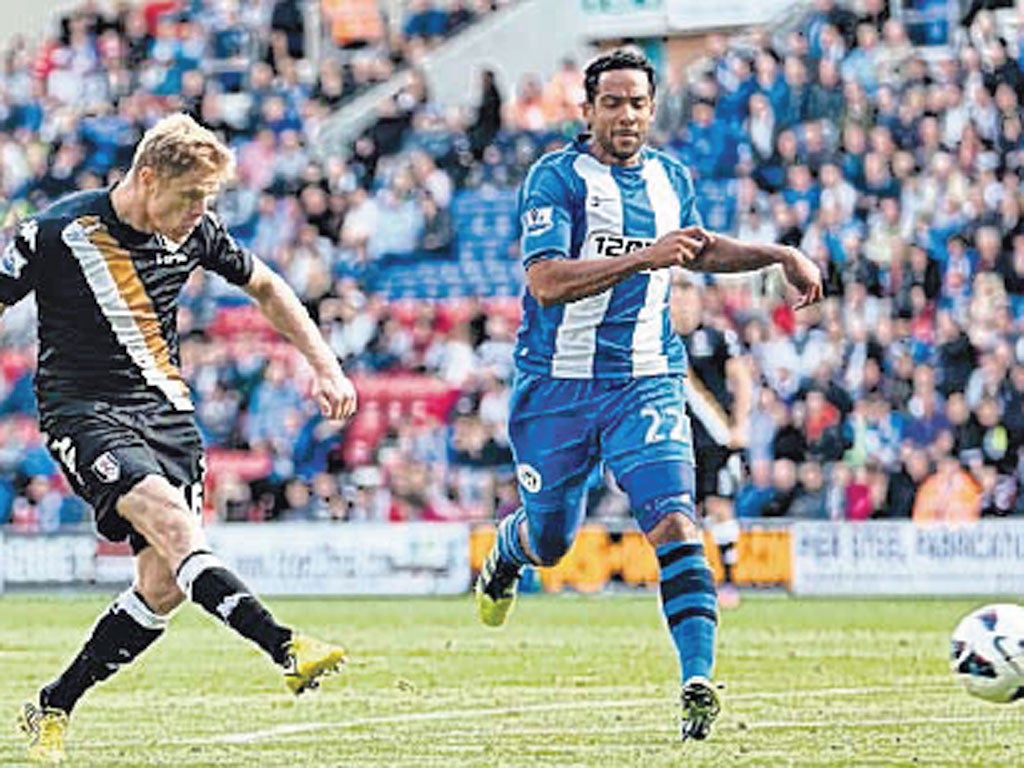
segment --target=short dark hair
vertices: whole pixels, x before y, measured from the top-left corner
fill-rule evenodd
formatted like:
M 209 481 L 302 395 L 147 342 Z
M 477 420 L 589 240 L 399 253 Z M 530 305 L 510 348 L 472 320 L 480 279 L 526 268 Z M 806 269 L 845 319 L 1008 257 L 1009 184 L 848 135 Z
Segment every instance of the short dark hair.
M 656 79 L 654 67 L 648 58 L 642 54 L 628 49 L 617 49 L 601 55 L 589 62 L 585 70 L 585 76 L 584 80 L 587 102 L 593 104 L 596 98 L 600 76 L 604 73 L 610 71 L 628 69 L 640 70 L 646 73 L 649 84 L 650 94 L 653 98 L 656 88 Z

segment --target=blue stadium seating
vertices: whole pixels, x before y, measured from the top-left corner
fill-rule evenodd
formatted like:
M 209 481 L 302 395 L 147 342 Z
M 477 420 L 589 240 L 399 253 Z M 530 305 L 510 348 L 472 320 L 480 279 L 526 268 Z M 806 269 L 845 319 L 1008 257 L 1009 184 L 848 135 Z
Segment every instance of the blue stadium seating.
M 388 258 L 372 279 L 372 289 L 383 293 L 392 299 L 422 298 L 435 299 L 474 296 L 496 297 L 517 295 L 522 290 L 523 272 L 515 251 L 518 234 L 515 191 L 475 190 L 457 193 L 452 205 L 453 223 L 456 235 L 452 258 L 416 253 Z

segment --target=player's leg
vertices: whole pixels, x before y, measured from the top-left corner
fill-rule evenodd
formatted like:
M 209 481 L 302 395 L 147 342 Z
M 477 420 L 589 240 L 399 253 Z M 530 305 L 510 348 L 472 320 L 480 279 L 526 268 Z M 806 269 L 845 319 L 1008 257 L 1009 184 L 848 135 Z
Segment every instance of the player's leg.
M 720 709 L 717 692 L 711 681 L 715 658 L 717 620 L 715 583 L 705 556 L 699 530 L 692 517 L 685 513 L 670 512 L 649 530 L 645 528 L 651 524 L 650 518 L 642 522 L 649 541 L 654 547 L 659 561 L 661 603 L 663 612 L 679 657 L 682 680 L 682 739 L 705 739 Z M 664 510 L 673 505 L 664 497 L 645 506 L 649 510 L 659 508 Z
M 24 703 L 19 720 L 22 730 L 30 737 L 29 758 L 37 762 L 59 762 L 64 756 L 64 737 L 72 711 L 79 700 L 90 687 L 110 677 L 137 658 L 162 635 L 167 624 L 167 617 L 152 610 L 133 585 L 116 598 L 96 622 L 82 647 L 64 671 L 40 691 L 38 701 Z
M 517 380 L 510 407 L 509 437 L 515 457 L 517 478 L 523 505 L 499 524 L 495 545 L 484 562 L 475 590 L 479 614 L 482 622 L 490 626 L 500 626 L 505 622 L 514 602 L 519 575 L 525 565 L 554 566 L 571 547 L 583 515 L 583 484 L 595 461 L 592 430 L 593 412 L 588 405 L 593 382 L 555 380 L 521 375 Z
M 69 717 L 80 698 L 94 685 L 109 678 L 132 662 L 161 637 L 168 623 L 169 615 L 182 601 L 183 597 L 167 567 L 152 549 L 146 548 L 135 558 L 136 576 L 132 585 L 117 597 L 97 620 L 78 653 L 59 676 L 40 690 L 37 703 L 28 701 L 23 707 L 20 719 L 21 725 L 31 738 L 30 756 L 34 761 L 53 762 L 62 758 L 64 750 L 63 740 Z
M 738 560 L 738 551 L 737 547 L 740 531 L 739 525 L 735 518 L 731 498 L 712 496 L 705 501 L 706 524 L 719 551 L 719 555 L 723 570 L 723 580 L 719 589 L 719 603 L 724 608 L 733 608 L 738 606 L 740 600 L 734 579 L 734 573 Z
M 116 598 L 96 621 L 80 650 L 59 676 L 41 689 L 37 701 L 25 703 L 19 717 L 20 726 L 30 738 L 29 759 L 41 762 L 59 762 L 64 756 L 64 736 L 70 715 L 80 698 L 90 687 L 107 678 L 132 661 L 160 637 L 167 622 L 166 616 L 177 602 L 161 600 L 159 606 L 142 595 L 151 582 L 146 576 L 152 553 L 136 560 L 136 578 L 132 586 Z M 94 507 L 98 532 L 111 541 L 120 541 L 130 537 L 131 529 L 113 510 L 124 481 L 135 471 L 135 461 L 142 460 L 149 466 L 155 466 L 140 438 L 122 422 L 95 403 L 68 403 L 44 412 L 42 426 L 49 437 L 48 446 L 76 492 Z M 132 537 L 133 552 L 145 546 L 139 537 Z
M 684 413 L 680 383 L 671 377 L 632 381 L 606 411 L 609 415 L 602 433 L 604 457 L 630 501 L 639 525 L 656 551 L 660 569 L 660 593 L 663 613 L 679 658 L 683 689 L 683 738 L 705 739 L 719 708 L 717 694 L 710 681 L 714 664 L 717 620 L 717 600 L 713 576 L 706 559 L 694 504 L 695 482 L 689 422 Z
M 532 560 L 526 550 L 527 545 L 520 533 L 520 525 L 525 511 L 521 507 L 499 523 L 496 540 L 484 561 L 474 587 L 474 595 L 480 621 L 487 626 L 498 627 L 505 623 L 515 603 L 520 575 L 524 566 Z
M 238 633 L 263 649 L 273 661 L 286 669 L 286 683 L 295 694 L 314 687 L 321 677 L 339 670 L 344 660 L 343 650 L 300 635 L 295 635 L 291 629 L 278 623 L 270 612 L 233 571 L 208 550 L 197 516 L 187 507 L 184 494 L 161 475 L 147 475 L 117 502 L 117 511 L 156 551 L 174 574 L 175 581 L 182 594 Z
M 734 579 L 734 573 L 738 560 L 738 546 L 740 527 L 735 517 L 733 499 L 738 488 L 742 472 L 742 460 L 739 454 L 721 450 L 714 453 L 706 474 L 703 466 L 698 465 L 698 498 L 700 498 L 700 476 L 707 474 L 712 485 L 703 499 L 703 508 L 705 524 L 717 546 L 723 571 L 723 581 L 719 588 L 719 604 L 724 608 L 733 608 L 739 606 L 740 598 Z M 701 464 L 707 459 L 702 451 Z
M 171 486 L 182 490 L 174 497 L 176 502 L 184 498 L 187 514 L 184 518 L 193 534 L 198 533 L 200 541 L 189 543 L 189 554 L 175 553 L 180 560 L 166 560 L 178 587 L 183 593 L 229 626 L 261 647 L 274 661 L 283 665 L 287 687 L 297 694 L 317 686 L 321 677 L 339 670 L 344 660 L 344 650 L 293 631 L 278 624 L 271 614 L 230 569 L 205 550 L 201 529 L 203 480 L 205 463 L 201 441 L 192 418 L 175 414 L 161 414 L 158 419 L 147 419 L 139 428 Z M 184 562 L 193 554 L 189 565 Z
M 43 688 L 40 694 L 40 703 L 45 707 L 54 707 L 70 714 L 80 697 L 93 685 L 112 676 L 122 667 L 132 662 L 162 635 L 168 623 L 169 614 L 183 599 L 165 565 L 152 549 L 145 549 L 136 557 L 136 578 L 133 584 L 116 598 L 96 622 L 82 648 L 66 670 L 55 680 Z
M 168 623 L 168 614 L 184 599 L 169 572 L 154 550 L 144 549 L 136 558 L 136 577 L 134 583 L 116 598 L 95 623 L 82 648 L 64 671 L 40 691 L 39 701 L 42 707 L 59 709 L 70 715 L 81 696 L 93 685 L 112 676 L 122 667 L 132 662 L 161 636 Z
M 142 479 L 117 502 L 117 511 L 153 548 L 168 566 L 180 591 L 211 614 L 262 648 L 277 664 L 284 664 L 291 633 L 289 629 L 278 624 L 242 582 L 207 549 L 204 535 L 182 492 L 161 475 L 151 474 Z
M 515 600 L 519 576 L 526 565 L 550 567 L 557 564 L 571 547 L 584 514 L 584 485 L 581 480 L 564 487 L 561 500 L 548 508 L 529 503 L 504 519 L 499 525 L 497 539 L 484 563 L 476 586 L 478 607 L 482 622 L 489 626 L 501 626 L 505 622 Z

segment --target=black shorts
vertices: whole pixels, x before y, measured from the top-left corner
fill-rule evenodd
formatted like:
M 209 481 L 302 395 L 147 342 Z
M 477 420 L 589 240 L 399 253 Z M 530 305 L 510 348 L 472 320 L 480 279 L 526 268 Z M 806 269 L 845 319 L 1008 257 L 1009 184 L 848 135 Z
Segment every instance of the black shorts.
M 696 466 L 695 470 L 697 503 L 702 503 L 707 497 L 734 498 L 738 491 L 742 476 L 742 460 L 740 454 L 716 444 L 696 446 Z
M 182 489 L 186 502 L 192 511 L 201 516 L 204 463 L 201 439 L 191 413 L 179 412 L 162 403 L 125 406 L 102 402 L 63 401 L 41 408 L 40 423 L 51 453 L 61 466 L 74 491 L 93 507 L 97 532 L 112 543 L 128 539 L 134 554 L 148 546 L 146 539 L 116 511 L 117 501 L 147 475 L 162 475 L 174 486 Z

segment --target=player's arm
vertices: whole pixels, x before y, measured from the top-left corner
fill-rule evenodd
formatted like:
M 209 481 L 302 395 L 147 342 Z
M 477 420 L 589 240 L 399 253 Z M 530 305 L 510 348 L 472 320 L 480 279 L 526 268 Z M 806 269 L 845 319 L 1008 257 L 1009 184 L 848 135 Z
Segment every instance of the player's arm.
M 255 300 L 263 313 L 278 331 L 297 347 L 312 367 L 316 378 L 314 395 L 324 416 L 330 419 L 346 419 L 354 414 L 356 407 L 356 392 L 351 382 L 344 374 L 335 354 L 324 341 L 318 329 L 289 285 L 258 258 L 253 257 L 252 275 L 244 288 Z
M 807 257 L 795 248 L 771 244 L 748 244 L 722 234 L 705 232 L 704 237 L 705 245 L 692 261 L 684 265 L 688 269 L 700 272 L 725 273 L 751 271 L 776 264 L 782 265 L 787 281 L 800 292 L 801 297 L 796 306 L 797 310 L 821 300 L 823 296 L 822 276 L 818 267 Z M 698 210 L 696 190 L 691 176 L 685 168 L 680 167 L 674 177 L 681 210 L 680 226 L 685 227 L 692 225 L 702 226 L 702 219 Z
M 753 378 L 748 360 L 739 345 L 738 339 L 729 339 L 727 334 L 727 344 L 729 348 L 729 355 L 725 364 L 726 377 L 733 399 L 730 428 L 730 447 L 734 449 L 745 448 L 749 443 L 749 419 L 753 403 Z
M 820 301 L 823 296 L 822 275 L 817 265 L 797 249 L 783 245 L 746 243 L 718 233 L 708 236 L 707 245 L 697 257 L 685 265 L 688 269 L 701 272 L 726 273 L 750 271 L 777 264 L 781 264 L 787 281 L 802 294 L 796 306 L 797 309 Z
M 255 299 L 263 313 L 280 333 L 296 346 L 313 368 L 315 376 L 315 397 L 324 416 L 330 419 L 348 418 L 355 412 L 356 396 L 353 385 L 345 376 L 336 357 L 325 342 L 296 295 L 283 279 L 278 276 L 247 249 L 238 244 L 215 214 L 207 213 L 202 224 L 202 231 L 207 243 L 200 256 L 200 262 L 204 268 L 217 272 L 231 283 L 244 289 Z
M 527 282 L 531 293 L 543 307 L 573 301 L 601 293 L 637 272 L 676 266 L 687 266 L 697 255 L 704 246 L 704 231 L 697 226 L 668 233 L 652 245 L 620 257 L 601 259 L 569 260 L 556 250 L 533 261 L 527 268 Z

